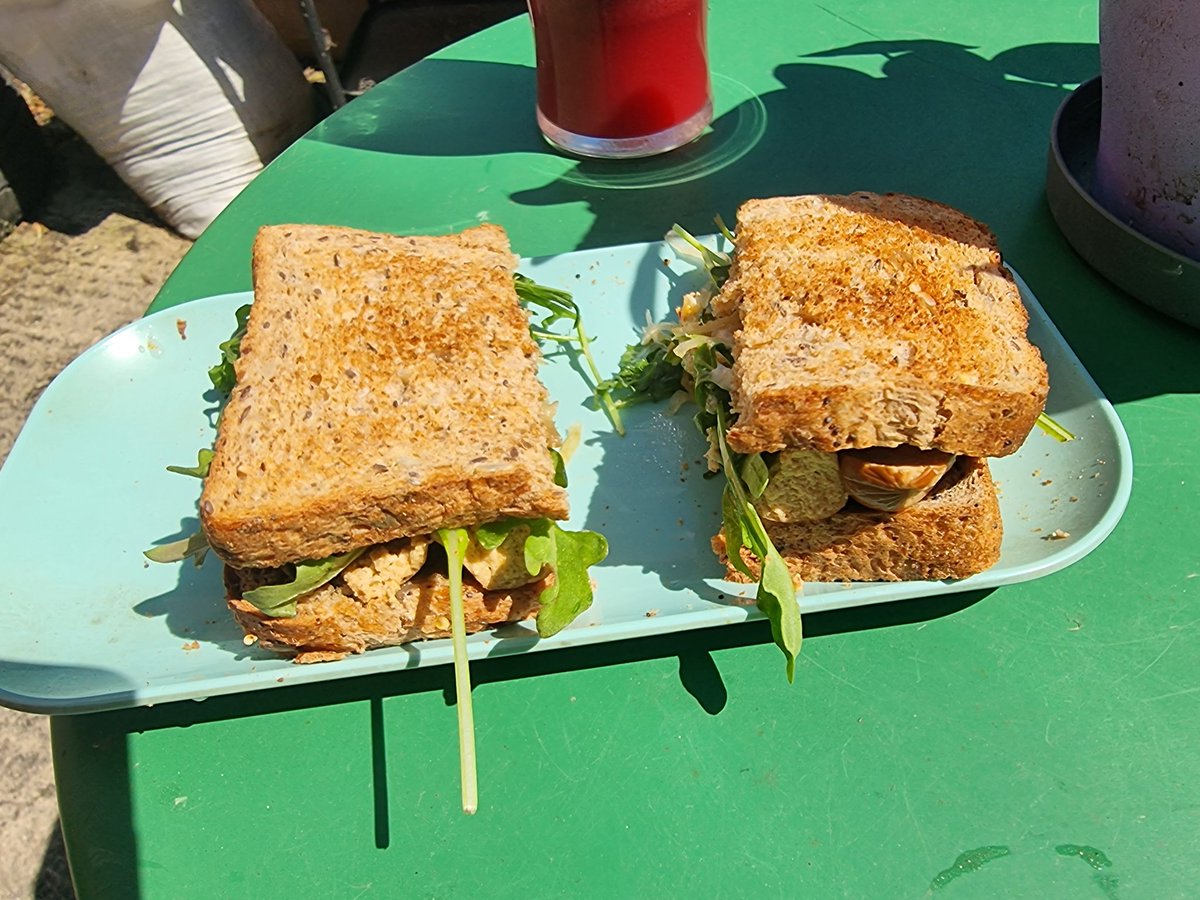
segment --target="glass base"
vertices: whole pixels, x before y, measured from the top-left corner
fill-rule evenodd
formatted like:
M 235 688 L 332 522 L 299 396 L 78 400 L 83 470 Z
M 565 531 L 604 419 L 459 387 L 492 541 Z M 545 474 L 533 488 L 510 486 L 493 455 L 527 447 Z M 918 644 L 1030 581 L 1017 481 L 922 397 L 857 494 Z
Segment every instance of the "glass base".
M 621 138 L 603 138 L 576 134 L 561 128 L 550 121 L 539 108 L 537 112 L 537 121 L 542 134 L 550 144 L 573 155 L 595 158 L 635 158 L 661 154 L 684 145 L 699 136 L 712 119 L 713 110 L 711 98 L 698 112 L 683 122 L 668 129 L 644 136 Z

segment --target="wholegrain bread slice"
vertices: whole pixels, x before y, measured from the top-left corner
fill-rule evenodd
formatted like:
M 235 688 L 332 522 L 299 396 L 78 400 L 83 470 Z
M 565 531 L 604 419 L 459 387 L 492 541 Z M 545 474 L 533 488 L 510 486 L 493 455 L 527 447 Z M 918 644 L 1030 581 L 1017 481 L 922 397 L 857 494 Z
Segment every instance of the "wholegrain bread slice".
M 1002 534 L 999 506 L 986 459 L 962 457 L 924 501 L 897 513 L 871 511 L 853 504 L 830 517 L 816 522 L 789 523 L 765 522 L 769 536 L 794 577 L 809 582 L 935 580 L 964 578 L 990 568 L 999 559 Z M 723 529 L 711 542 L 726 571 L 727 579 L 744 583 L 748 578 L 729 564 Z M 757 579 L 760 562 L 743 549 L 742 557 Z
M 212 548 L 234 567 L 273 567 L 300 560 L 316 559 L 405 536 L 508 517 L 565 519 L 568 513 L 566 492 L 554 483 L 554 463 L 547 449 L 558 444 L 547 393 L 536 376 L 540 355 L 513 287 L 514 257 L 502 228 L 488 225 L 443 237 L 401 237 L 330 226 L 286 225 L 262 228 L 253 246 L 254 299 L 236 367 L 237 383 L 220 420 L 214 456 L 200 502 L 200 520 Z
M 1004 266 L 992 232 L 969 216 L 938 203 L 905 195 L 858 193 L 846 196 L 816 195 L 749 200 L 738 209 L 737 246 L 730 277 L 716 303 L 739 311 L 741 323 L 733 348 L 732 404 L 737 418 L 727 437 L 731 448 L 744 454 L 794 447 L 828 451 L 904 444 L 976 457 L 1008 455 L 1020 446 L 1042 411 L 1048 389 L 1047 373 L 1039 352 L 1027 340 L 1028 317 L 1011 274 Z
M 228 606 L 239 626 L 263 648 L 291 656 L 300 663 L 328 661 L 372 649 L 403 644 L 416 640 L 451 637 L 449 580 L 445 574 L 429 568 L 401 585 L 381 585 L 381 589 L 365 596 L 355 593 L 340 578 L 300 597 L 296 604 L 296 614 L 291 617 L 270 617 L 242 598 L 242 593 L 262 583 L 261 572 L 224 567 Z M 540 607 L 538 598 L 553 576 L 513 589 L 485 592 L 469 575 L 463 579 L 463 605 L 466 633 L 473 633 L 496 625 L 534 617 Z

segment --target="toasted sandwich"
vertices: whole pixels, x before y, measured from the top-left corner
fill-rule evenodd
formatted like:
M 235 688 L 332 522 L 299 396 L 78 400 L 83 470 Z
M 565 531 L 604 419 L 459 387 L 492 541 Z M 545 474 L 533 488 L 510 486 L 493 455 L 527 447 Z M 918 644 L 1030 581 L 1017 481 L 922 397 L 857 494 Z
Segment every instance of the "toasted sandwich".
M 725 440 L 734 454 L 763 461 L 754 504 L 778 553 L 795 579 L 811 581 L 877 581 L 963 578 L 988 568 L 999 559 L 1003 525 L 987 460 L 1018 450 L 1042 412 L 1048 390 L 1047 370 L 1038 351 L 1027 339 L 1028 314 L 989 229 L 959 211 L 929 200 L 895 194 L 856 193 L 848 196 L 819 195 L 751 200 L 739 207 L 730 275 L 711 302 L 715 316 L 734 317 L 728 384 L 732 418 Z M 759 559 L 740 545 L 740 565 L 730 558 L 725 528 L 712 542 L 733 581 L 759 575 Z
M 440 533 L 459 528 L 469 533 L 461 598 L 468 632 L 537 615 L 542 634 L 555 632 L 592 601 L 585 566 L 604 557 L 604 538 L 589 532 L 565 532 L 554 523 L 569 516 L 553 407 L 537 373 L 541 356 L 514 288 L 515 259 L 502 228 L 486 225 L 448 236 L 404 237 L 330 226 L 282 225 L 261 228 L 252 248 L 254 295 L 235 365 L 236 378 L 221 418 L 200 501 L 200 523 L 208 544 L 223 561 L 228 605 L 250 640 L 304 662 L 321 661 L 380 647 L 451 634 L 450 575 Z M 576 567 L 568 573 L 557 564 L 566 558 Z

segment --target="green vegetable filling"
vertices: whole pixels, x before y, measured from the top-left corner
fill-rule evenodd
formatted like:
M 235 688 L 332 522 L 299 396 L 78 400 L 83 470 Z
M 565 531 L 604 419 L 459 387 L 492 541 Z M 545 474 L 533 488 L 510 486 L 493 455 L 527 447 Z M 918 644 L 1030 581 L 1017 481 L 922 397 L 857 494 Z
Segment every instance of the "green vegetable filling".
M 773 640 L 785 656 L 787 680 L 793 681 L 796 661 L 802 644 L 802 625 L 795 587 L 789 570 L 771 541 L 753 502 L 765 489 L 769 478 L 766 464 L 759 454 L 744 456 L 731 452 L 725 437 L 732 412 L 729 391 L 718 382 L 732 360 L 728 344 L 706 332 L 706 327 L 716 319 L 707 305 L 695 320 L 675 326 L 649 325 L 641 342 L 629 346 L 621 357 L 618 372 L 601 384 L 619 406 L 659 401 L 685 391 L 698 408 L 694 423 L 709 440 L 711 467 L 721 469 L 726 481 L 722 496 L 722 514 L 729 564 L 749 578 L 755 577 L 742 555 L 743 547 L 761 562 L 755 602 L 770 624 Z M 710 291 L 719 289 L 727 279 L 731 264 L 731 255 L 708 248 L 677 224 L 672 230 L 698 257 L 698 263 L 710 274 Z M 719 222 L 723 236 L 732 243 L 735 236 Z
M 242 597 L 265 614 L 274 617 L 294 617 L 296 613 L 296 599 L 330 582 L 363 553 L 365 547 L 345 553 L 320 560 L 302 562 L 295 564 L 295 576 L 290 582 L 259 587 L 245 593 Z
M 548 566 L 555 577 L 539 596 L 540 607 L 536 621 L 539 637 L 549 637 L 561 630 L 591 606 L 593 597 L 588 568 L 606 558 L 608 548 L 604 536 L 590 531 L 566 531 L 549 518 L 533 519 L 507 518 L 496 522 L 478 526 L 464 532 L 486 550 L 497 549 L 515 528 L 525 526 L 530 530 L 523 547 L 524 564 L 531 578 Z M 287 582 L 256 588 L 245 593 L 242 597 L 265 614 L 274 617 L 293 617 L 296 613 L 296 602 L 299 597 L 331 582 L 363 553 L 363 548 L 348 553 L 296 564 L 294 577 Z M 184 557 L 174 553 L 155 561 L 175 561 Z M 436 533 L 439 543 L 444 543 L 441 538 L 443 530 Z M 166 548 L 155 548 L 148 556 Z
M 607 390 L 591 351 L 590 341 L 583 326 L 580 309 L 569 292 L 541 285 L 518 272 L 514 276 L 514 285 L 519 299 L 529 310 L 540 310 L 544 317 L 530 326 L 530 333 L 537 341 L 577 346 L 593 382 L 593 397 L 597 407 L 604 409 L 617 432 L 622 435 L 624 431 L 618 410 Z M 553 329 L 559 323 L 566 323 L 569 330 L 564 334 Z
M 241 342 L 245 335 L 251 306 L 246 304 L 239 307 L 235 312 L 236 326 L 230 338 L 218 345 L 222 356 L 219 362 L 209 369 L 209 376 L 215 389 L 227 396 L 231 393 L 236 383 L 235 364 L 240 355 Z

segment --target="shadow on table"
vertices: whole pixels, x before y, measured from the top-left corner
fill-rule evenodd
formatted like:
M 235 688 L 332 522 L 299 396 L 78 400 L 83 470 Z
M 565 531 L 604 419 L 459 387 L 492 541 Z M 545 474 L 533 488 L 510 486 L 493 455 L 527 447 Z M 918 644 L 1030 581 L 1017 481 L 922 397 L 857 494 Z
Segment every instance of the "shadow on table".
M 711 231 L 715 213 L 733 223 L 738 203 L 750 197 L 813 192 L 898 191 L 929 197 L 953 205 L 987 222 L 996 231 L 1006 258 L 1019 270 L 1107 396 L 1116 403 L 1159 394 L 1200 391 L 1200 334 L 1145 307 L 1104 280 L 1076 255 L 1057 228 L 1045 203 L 1042 189 L 1051 120 L 1073 85 L 1094 75 L 1099 64 L 1095 45 L 1045 43 L 1012 48 L 988 60 L 971 47 L 937 41 L 879 40 L 813 53 L 774 70 L 782 88 L 754 97 L 762 112 L 748 117 L 744 103 L 715 120 L 712 131 L 684 152 L 694 155 L 738 141 L 727 132 L 748 127 L 761 130 L 752 147 L 729 163 L 692 180 L 673 181 L 671 156 L 640 165 L 662 167 L 663 183 L 638 190 L 612 190 L 605 178 L 620 163 L 584 161 L 540 187 L 514 193 L 512 200 L 521 205 L 548 207 L 588 204 L 595 217 L 581 247 L 655 239 L 675 220 L 697 233 Z M 883 59 L 880 76 L 844 68 L 837 59 L 863 56 Z M 1133 330 L 1142 338 L 1136 345 L 1125 337 Z
M 507 658 L 511 665 L 502 669 L 472 664 L 473 683 L 480 684 L 641 662 L 674 656 L 678 659 L 680 684 L 709 715 L 719 714 L 727 702 L 727 690 L 712 655 L 720 651 L 773 644 L 769 625 L 764 619 L 751 622 L 579 647 L 560 652 L 531 654 Z M 980 590 L 806 614 L 803 621 L 806 642 L 832 636 L 926 622 L 958 613 L 985 599 L 992 591 Z M 443 689 L 448 706 L 453 702 L 453 683 L 447 672 Z M 783 656 L 779 656 L 780 677 L 783 678 Z
M 80 896 L 138 897 L 138 840 L 131 820 L 129 735 L 339 704 L 367 702 L 371 736 L 373 829 L 376 848 L 383 849 L 390 845 L 389 785 L 397 774 L 390 772 L 384 702 L 389 698 L 436 691 L 443 694 L 447 707 L 455 704 L 454 674 L 450 665 L 410 670 L 400 679 L 388 673 L 212 698 L 201 705 L 190 702 L 53 719 L 51 724 L 55 756 L 71 760 L 71 765 L 56 766 L 64 818 L 76 823 L 80 833 L 65 835 L 72 854 L 88 854 L 87 884 L 80 885 Z M 472 663 L 472 681 L 478 685 L 677 657 L 680 686 L 710 715 L 722 713 L 729 694 L 712 654 L 756 645 L 774 653 L 768 623 L 757 622 L 578 647 L 567 650 L 481 660 Z M 989 591 L 975 591 L 813 614 L 805 617 L 806 638 L 809 642 L 834 635 L 929 621 L 956 613 L 984 599 Z M 48 888 L 60 878 L 60 855 L 53 845 L 48 847 L 42 880 Z M 779 656 L 779 678 L 783 678 L 783 659 Z
M 681 684 L 710 714 L 721 712 L 725 690 L 710 656 L 713 652 L 772 644 L 768 623 L 760 621 L 574 647 L 557 651 L 480 659 L 471 663 L 472 683 L 479 685 L 678 657 Z M 188 726 L 329 705 L 438 691 L 444 694 L 447 705 L 454 705 L 454 675 L 450 665 L 407 670 L 402 680 L 389 672 L 210 698 L 203 704 L 184 702 L 95 714 L 110 720 L 109 729 L 139 731 Z M 806 641 L 839 635 L 931 621 L 960 612 L 983 600 L 992 591 L 978 590 L 809 614 L 804 618 Z

